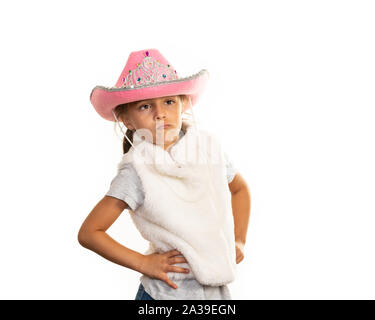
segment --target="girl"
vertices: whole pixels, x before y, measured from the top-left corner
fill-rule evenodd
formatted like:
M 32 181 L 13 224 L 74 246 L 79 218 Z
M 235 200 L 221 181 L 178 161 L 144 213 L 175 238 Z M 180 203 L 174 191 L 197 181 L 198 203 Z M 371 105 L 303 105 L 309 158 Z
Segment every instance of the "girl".
M 111 182 L 110 189 L 89 214 L 79 230 L 78 239 L 80 244 L 113 262 L 142 273 L 135 300 L 154 300 L 173 299 L 177 300 L 232 299 L 227 284 L 235 280 L 236 264 L 243 260 L 245 243 L 250 211 L 250 192 L 245 180 L 234 169 L 218 140 L 212 134 L 196 128 L 195 121 L 183 120 L 182 115 L 196 104 L 206 85 L 209 73 L 204 69 L 190 77 L 178 78 L 176 71 L 157 49 L 148 49 L 131 53 L 123 70 L 114 87 L 97 86 L 91 91 L 90 99 L 96 111 L 106 120 L 114 121 L 121 129 L 120 122 L 127 127 L 123 143 L 123 157 L 118 165 L 118 173 Z M 119 244 L 105 232 L 124 210 L 128 209 L 135 226 L 149 243 L 149 249 L 142 254 Z

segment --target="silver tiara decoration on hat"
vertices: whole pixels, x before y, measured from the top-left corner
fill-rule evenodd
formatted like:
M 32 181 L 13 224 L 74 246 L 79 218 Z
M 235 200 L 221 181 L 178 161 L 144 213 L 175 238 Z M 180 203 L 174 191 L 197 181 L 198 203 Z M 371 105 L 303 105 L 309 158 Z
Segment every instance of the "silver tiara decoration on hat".
M 150 56 L 148 50 L 145 56 L 140 63 L 137 63 L 137 67 L 129 72 L 127 76 L 122 78 L 123 83 L 119 88 L 132 88 L 145 85 L 152 84 L 158 82 L 163 82 L 173 80 L 177 80 L 178 76 L 176 72 L 169 64 L 165 65 L 161 63 L 157 60 Z

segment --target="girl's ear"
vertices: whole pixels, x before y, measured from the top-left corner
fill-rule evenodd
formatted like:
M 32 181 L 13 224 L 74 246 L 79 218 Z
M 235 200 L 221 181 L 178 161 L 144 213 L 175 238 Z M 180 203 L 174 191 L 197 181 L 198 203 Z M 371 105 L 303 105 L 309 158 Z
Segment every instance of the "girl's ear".
M 130 130 L 134 130 L 135 128 L 132 124 L 130 120 L 125 116 L 121 117 L 121 119 L 125 126 Z
M 135 130 L 135 127 L 133 125 L 132 126 L 130 122 L 124 122 L 125 126 L 130 130 Z

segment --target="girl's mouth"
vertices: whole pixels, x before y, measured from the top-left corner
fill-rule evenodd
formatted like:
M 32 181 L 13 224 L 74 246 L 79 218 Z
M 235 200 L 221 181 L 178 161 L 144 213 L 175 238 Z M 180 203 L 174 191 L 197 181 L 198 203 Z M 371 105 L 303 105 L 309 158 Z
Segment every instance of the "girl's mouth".
M 169 128 L 172 126 L 169 124 L 165 124 L 161 126 L 159 126 L 156 128 L 160 130 L 162 128 L 167 129 L 165 128 Z

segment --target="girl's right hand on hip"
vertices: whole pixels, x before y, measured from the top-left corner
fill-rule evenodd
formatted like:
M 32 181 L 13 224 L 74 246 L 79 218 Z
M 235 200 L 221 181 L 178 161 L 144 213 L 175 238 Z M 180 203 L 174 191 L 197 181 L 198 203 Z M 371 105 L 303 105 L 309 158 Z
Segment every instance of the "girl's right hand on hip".
M 185 263 L 188 261 L 183 257 L 174 257 L 181 254 L 178 250 L 174 249 L 163 253 L 156 253 L 144 255 L 144 260 L 142 264 L 140 272 L 147 276 L 165 281 L 168 285 L 177 290 L 177 285 L 171 281 L 168 277 L 166 273 L 169 272 L 175 272 L 188 273 L 190 269 L 174 266 L 172 264 L 179 263 Z

